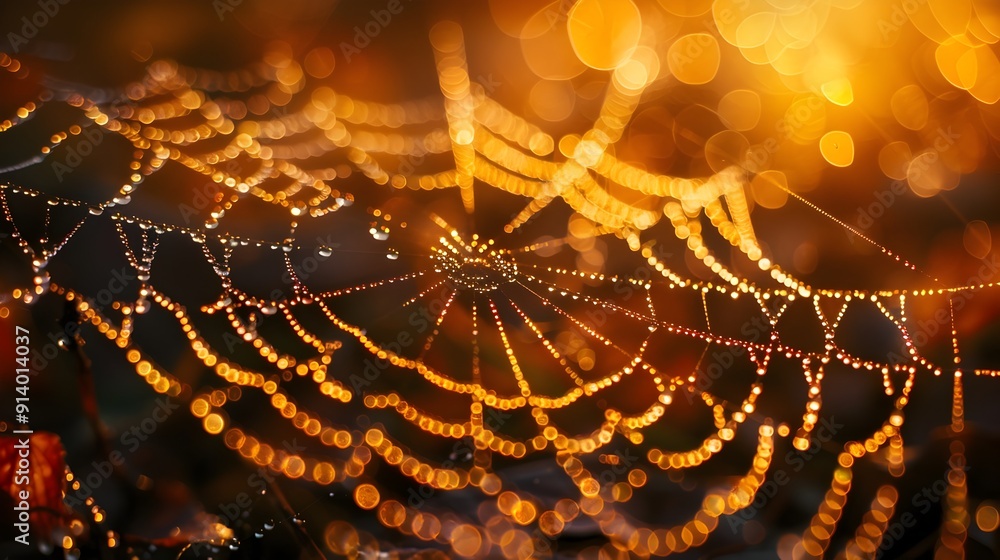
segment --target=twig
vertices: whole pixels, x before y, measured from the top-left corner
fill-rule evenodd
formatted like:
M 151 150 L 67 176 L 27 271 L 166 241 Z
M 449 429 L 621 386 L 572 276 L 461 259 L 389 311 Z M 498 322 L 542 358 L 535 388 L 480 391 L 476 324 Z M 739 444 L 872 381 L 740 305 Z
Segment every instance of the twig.
M 93 373 L 90 360 L 83 351 L 84 341 L 79 328 L 79 315 L 73 301 L 67 301 L 63 317 L 60 322 L 67 347 L 73 354 L 77 362 L 79 374 L 78 383 L 83 410 L 94 434 L 97 447 L 100 454 L 104 456 L 109 456 L 113 450 L 108 435 L 108 431 L 100 418 Z

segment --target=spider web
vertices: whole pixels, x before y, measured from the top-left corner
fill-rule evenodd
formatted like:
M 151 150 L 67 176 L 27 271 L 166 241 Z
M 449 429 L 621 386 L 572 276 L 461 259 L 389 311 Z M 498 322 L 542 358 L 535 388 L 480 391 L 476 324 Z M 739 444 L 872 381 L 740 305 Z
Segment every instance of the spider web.
M 882 419 L 857 437 L 837 438 L 828 491 L 791 543 L 795 557 L 822 557 L 832 546 L 848 557 L 876 551 L 899 503 L 894 481 L 904 475 L 903 416 L 919 378 L 936 375 L 953 378 L 951 433 L 964 431 L 964 375 L 996 376 L 994 369 L 963 367 L 953 299 L 996 288 L 994 282 L 950 287 L 790 189 L 789 196 L 870 244 L 925 285 L 919 288 L 882 290 L 829 289 L 810 285 L 766 258 L 749 215 L 749 171 L 734 165 L 702 179 L 651 173 L 612 155 L 645 89 L 621 71 L 613 75 L 594 127 L 558 142 L 563 161 L 553 157 L 557 142 L 539 127 L 506 109 L 468 79 L 461 28 L 442 23 L 431 33 L 443 98 L 386 105 L 355 99 L 308 79 L 299 63 L 276 52 L 263 63 L 233 72 L 194 70 L 166 60 L 150 64 L 145 78 L 116 96 L 46 85 L 2 125 L 6 135 L 22 126 L 47 103 L 71 106 L 86 122 L 55 133 L 38 156 L 5 172 L 43 161 L 71 139 L 94 129 L 125 141 L 133 153 L 123 186 L 107 200 L 76 200 L 10 184 L 0 190 L 9 241 L 30 263 L 32 281 L 4 291 L 4 318 L 18 301 L 28 304 L 51 295 L 63 298 L 118 351 L 153 391 L 182 399 L 207 433 L 250 462 L 287 478 L 352 490 L 357 506 L 382 525 L 380 541 L 392 543 L 392 530 L 465 556 L 546 554 L 588 525 L 617 550 L 660 556 L 700 547 L 742 511 L 752 510 L 785 439 L 802 453 L 811 449 L 823 419 L 826 378 L 873 378 L 885 398 Z M 98 305 L 90 294 L 50 276 L 47 266 L 83 229 L 113 226 L 140 286 L 135 297 Z M 203 225 L 193 227 L 125 213 L 155 175 L 180 165 L 219 185 Z M 947 302 L 952 356 L 943 364 L 926 357 L 911 333 L 911 308 L 929 300 Z M 970 520 L 964 469 L 951 466 L 938 548 L 961 556 Z M 161 364 L 154 342 L 138 343 L 146 315 L 170 321 L 204 373 L 182 375 Z M 844 323 L 865 313 L 879 317 L 896 335 L 894 360 L 848 349 Z M 860 464 L 885 473 L 853 534 L 839 523 Z M 203 300 L 163 287 L 156 277 L 167 249 L 184 256 L 192 276 L 178 291 L 196 285 Z M 357 552 L 368 541 L 349 523 L 334 521 L 325 528 L 326 545 L 336 553 Z M 33 238 L 19 230 L 15 201 L 44 200 L 45 232 Z M 463 500 L 415 507 L 391 475 Z M 318 444 L 310 454 L 291 452 L 266 436 L 273 422 Z M 608 246 L 608 262 L 588 270 L 562 247 Z M 707 280 L 683 272 L 665 248 L 679 245 L 712 273 Z M 786 396 L 797 389 L 799 414 L 760 412 L 770 390 Z M 656 494 L 672 483 L 670 513 L 631 508 L 633 497 Z M 327 260 L 351 283 L 319 287 L 306 278 Z M 517 474 L 519 464 L 546 465 L 551 482 L 531 484 Z M 400 156 L 426 157 L 442 169 L 394 170 Z M 730 364 L 717 385 L 700 377 L 710 358 Z M 521 204 L 508 217 L 490 211 L 498 193 Z M 22 62 L 3 54 L 0 65 L 16 77 L 28 71 Z M 358 172 L 368 180 L 352 192 L 336 187 Z M 964 445 L 956 438 L 950 465 L 964 465 Z M 58 214 L 71 226 L 55 236 L 49 217 Z M 739 250 L 727 264 L 711 244 Z M 249 269 L 247 262 L 265 262 L 273 278 Z M 467 442 L 464 455 L 449 454 L 453 442 Z M 263 239 L 254 229 L 287 232 Z M 324 243 L 312 243 L 315 232 L 329 232 Z M 569 222 L 566 236 L 548 225 Z

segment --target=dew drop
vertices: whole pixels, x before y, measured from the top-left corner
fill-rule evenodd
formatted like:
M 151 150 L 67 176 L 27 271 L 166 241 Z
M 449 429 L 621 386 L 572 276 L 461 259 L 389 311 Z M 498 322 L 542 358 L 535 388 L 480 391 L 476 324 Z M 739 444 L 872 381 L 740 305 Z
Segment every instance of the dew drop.
M 100 216 L 104 211 L 104 207 L 100 205 L 96 206 L 93 206 L 89 207 L 89 213 L 92 215 L 96 216 Z
M 46 291 L 48 289 L 50 282 L 50 277 L 48 273 L 43 271 L 42 273 L 35 276 L 33 281 L 36 286 L 36 290 Z
M 399 254 L 396 251 L 392 250 L 391 251 L 387 253 L 386 257 L 390 260 L 396 260 L 399 258 Z
M 333 252 L 331 248 L 324 246 L 323 246 L 319 248 L 318 252 L 319 256 L 324 257 L 328 257 L 332 256 L 332 252 Z

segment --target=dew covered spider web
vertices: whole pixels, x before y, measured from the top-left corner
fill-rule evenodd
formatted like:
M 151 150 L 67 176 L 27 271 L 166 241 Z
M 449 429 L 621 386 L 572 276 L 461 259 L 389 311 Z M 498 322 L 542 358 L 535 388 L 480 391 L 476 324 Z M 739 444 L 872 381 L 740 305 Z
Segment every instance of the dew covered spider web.
M 0 315 L 10 321 L 47 300 L 65 300 L 90 339 L 104 339 L 118 362 L 153 392 L 178 399 L 201 427 L 191 435 L 279 478 L 309 483 L 318 497 L 350 495 L 347 518 L 324 519 L 316 540 L 325 553 L 348 555 L 429 550 L 466 557 L 519 557 L 600 554 L 627 558 L 757 548 L 785 558 L 868 557 L 898 536 L 888 533 L 911 506 L 906 470 L 932 442 L 925 432 L 943 424 L 944 484 L 930 548 L 941 558 L 961 557 L 993 507 L 970 491 L 966 471 L 965 385 L 971 377 L 987 394 L 998 371 L 977 352 L 996 320 L 994 267 L 966 282 L 939 279 L 919 253 L 903 255 L 819 202 L 779 160 L 760 161 L 738 121 L 699 143 L 695 173 L 668 174 L 628 156 L 636 126 L 651 126 L 650 107 L 664 102 L 658 75 L 696 86 L 708 60 L 678 66 L 651 47 L 630 48 L 609 72 L 588 128 L 559 136 L 500 104 L 471 75 L 462 26 L 445 20 L 432 26 L 427 49 L 433 50 L 440 95 L 394 103 L 365 101 L 327 85 L 335 54 L 321 47 L 301 57 L 277 47 L 256 64 L 230 71 L 197 69 L 166 60 L 150 62 L 143 79 L 112 92 L 47 79 L 26 60 L 0 54 L 7 80 L 31 84 L 29 97 L 0 127 L 9 138 L 55 105 L 75 123 L 52 133 L 36 155 L 1 170 L 6 174 L 53 161 L 78 138 L 100 138 L 130 154 L 102 173 L 120 176 L 120 189 L 55 194 L 45 184 L 0 186 L 9 261 Z M 771 248 L 796 235 L 795 215 L 842 234 L 867 252 L 856 260 L 876 273 L 826 284 L 822 275 L 799 274 Z M 854 162 L 854 139 L 813 116 L 852 104 L 850 80 L 825 78 L 819 92 L 787 96 L 787 114 L 810 113 L 782 139 L 816 151 L 830 168 Z M 950 177 L 975 172 L 966 143 L 934 161 L 895 137 L 887 137 L 876 162 L 889 177 L 907 179 L 920 197 L 951 189 Z M 991 85 L 958 77 L 961 101 L 946 96 L 932 118 L 982 111 L 956 125 L 981 160 L 992 156 Z M 134 281 L 109 296 L 56 263 L 71 251 L 123 269 Z M 616 3 L 585 2 L 569 16 L 568 33 L 580 60 L 597 69 L 607 51 L 582 43 L 574 24 L 596 26 L 588 6 Z M 717 33 L 756 65 L 761 46 L 717 13 Z M 258 528 L 240 519 L 218 525 L 207 542 L 239 548 Z M 793 499 L 778 492 L 802 466 L 823 481 L 820 493 Z M 942 396 L 934 419 L 906 416 L 923 385 Z M 199 202 L 169 194 L 193 176 L 208 186 Z M 905 121 L 919 103 L 909 89 L 892 97 Z M 954 39 L 941 40 L 938 65 L 961 57 Z M 683 121 L 705 105 L 682 100 L 673 119 Z M 933 127 L 910 144 L 936 149 Z M 717 105 L 734 122 L 751 110 L 742 98 L 735 113 Z M 784 75 L 790 62 L 779 56 L 767 62 Z M 105 511 L 91 499 L 89 524 Z M 732 89 L 737 97 L 761 99 L 754 91 Z M 974 326 L 960 317 L 978 308 Z M 81 484 L 70 472 L 68 494 Z

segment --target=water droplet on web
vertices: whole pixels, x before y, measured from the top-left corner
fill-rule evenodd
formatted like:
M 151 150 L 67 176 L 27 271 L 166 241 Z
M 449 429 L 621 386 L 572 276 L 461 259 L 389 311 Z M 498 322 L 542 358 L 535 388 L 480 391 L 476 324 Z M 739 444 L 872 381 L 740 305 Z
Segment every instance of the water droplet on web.
M 218 227 L 219 223 L 217 219 L 213 218 L 210 218 L 204 222 L 206 223 L 204 224 L 207 229 L 214 229 Z
M 263 532 L 258 531 L 254 533 L 254 536 L 259 539 L 259 538 L 263 538 L 264 534 Z
M 274 524 L 273 520 L 268 522 L 264 523 L 264 529 L 268 531 L 272 530 L 274 528 Z
M 44 271 L 34 277 L 33 282 L 37 288 L 44 292 L 48 290 L 50 282 L 50 277 L 48 273 Z
M 131 197 L 128 195 L 122 195 L 120 196 L 116 196 L 113 200 L 116 204 L 121 205 L 128 205 L 131 201 Z
M 324 257 L 328 257 L 332 256 L 332 252 L 333 252 L 331 248 L 324 246 L 323 246 L 319 248 L 318 252 L 319 256 Z
M 386 241 L 389 237 L 389 233 L 385 231 L 376 230 L 371 232 L 373 238 L 380 241 Z
M 387 259 L 392 260 L 396 260 L 399 258 L 399 254 L 395 250 L 391 250 L 386 255 Z
M 273 315 L 277 312 L 277 308 L 275 306 L 271 305 L 267 305 L 259 308 L 262 314 L 267 315 Z
M 92 215 L 96 216 L 100 216 L 104 211 L 104 207 L 99 205 L 100 206 L 93 206 L 89 207 L 89 213 Z
M 134 307 L 134 313 L 139 314 L 144 314 L 148 312 L 150 306 L 147 300 L 143 299 L 139 299 L 136 303 Z

